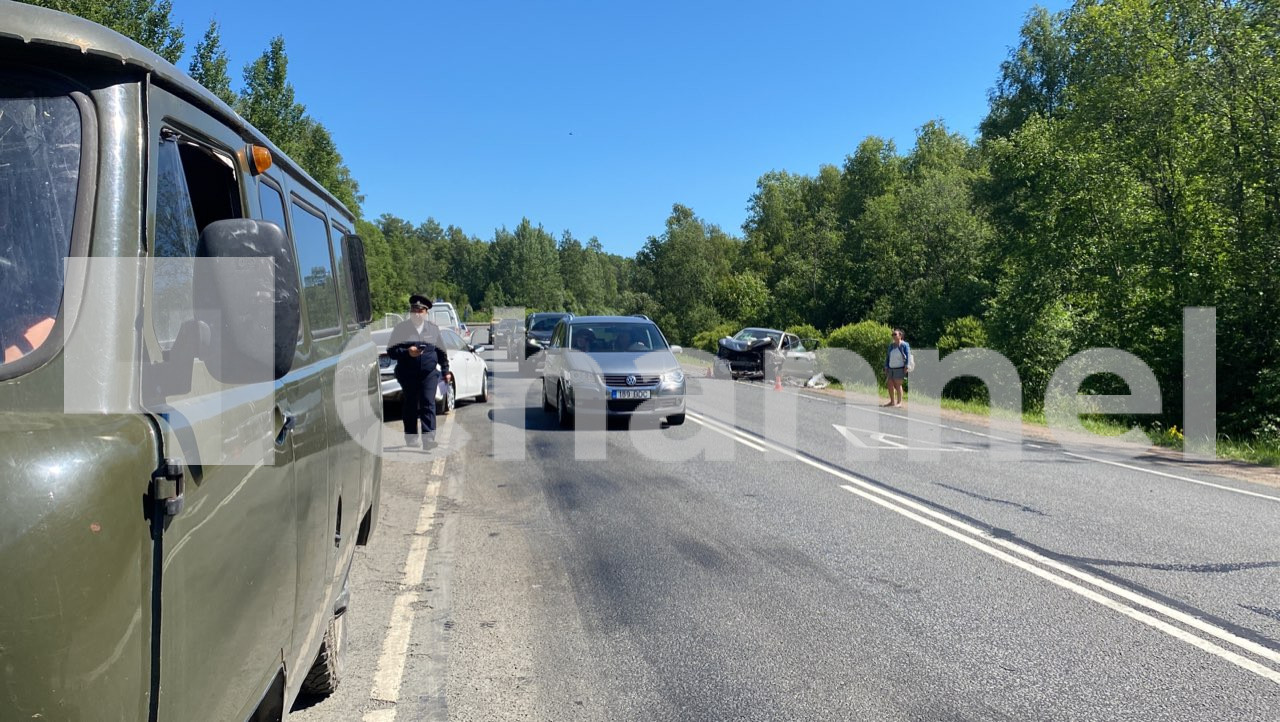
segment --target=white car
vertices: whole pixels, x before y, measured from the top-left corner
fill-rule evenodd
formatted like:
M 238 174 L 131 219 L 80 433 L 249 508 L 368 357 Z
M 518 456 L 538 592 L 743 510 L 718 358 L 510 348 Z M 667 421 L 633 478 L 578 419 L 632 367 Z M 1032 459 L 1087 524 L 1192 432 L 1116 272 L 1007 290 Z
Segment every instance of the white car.
M 488 364 L 452 329 L 442 327 L 440 331 L 443 345 L 449 360 L 452 377 L 449 381 L 447 394 L 438 389 L 436 394 L 437 412 L 443 414 L 452 411 L 458 399 L 474 399 L 480 402 L 488 401 Z M 386 349 L 391 329 L 371 332 L 378 348 L 381 390 L 384 401 L 398 401 L 402 396 L 402 389 L 394 374 L 396 362 L 387 355 Z
M 448 395 L 437 393 L 436 402 L 437 413 L 448 413 L 454 409 L 457 399 L 473 399 L 479 402 L 487 402 L 489 395 L 487 362 L 477 354 L 474 347 L 466 342 L 452 329 L 442 328 L 440 331 L 449 361 L 452 378 L 448 387 Z

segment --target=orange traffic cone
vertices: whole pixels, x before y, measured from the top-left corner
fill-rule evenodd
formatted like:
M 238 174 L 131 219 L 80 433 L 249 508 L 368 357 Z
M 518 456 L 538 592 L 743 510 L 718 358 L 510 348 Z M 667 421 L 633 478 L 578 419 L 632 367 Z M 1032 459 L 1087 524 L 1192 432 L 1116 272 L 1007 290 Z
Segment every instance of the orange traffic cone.
M 774 389 L 776 391 L 782 391 L 783 389 L 782 382 L 782 378 L 780 374 L 775 376 L 775 380 Z

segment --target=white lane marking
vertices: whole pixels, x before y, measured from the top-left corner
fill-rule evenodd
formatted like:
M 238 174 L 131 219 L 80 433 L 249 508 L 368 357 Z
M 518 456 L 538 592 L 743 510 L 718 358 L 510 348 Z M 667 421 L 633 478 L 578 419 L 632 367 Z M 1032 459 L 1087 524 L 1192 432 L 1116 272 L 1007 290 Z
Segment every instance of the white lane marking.
M 691 416 L 689 418 L 696 423 L 715 432 L 720 433 L 742 444 L 761 452 L 766 452 L 765 448 L 754 442 L 748 440 L 735 434 L 729 433 L 723 430 L 707 424 Z
M 396 707 L 384 709 L 367 711 L 362 718 L 363 722 L 394 722 L 396 715 Z
M 694 420 L 713 430 L 724 434 L 732 438 L 759 450 L 767 453 L 768 449 L 764 446 L 770 444 L 766 440 L 709 417 L 702 416 L 701 420 L 695 418 Z
M 995 538 L 978 528 L 937 511 L 904 496 L 880 487 L 854 475 L 826 464 L 786 450 L 765 439 L 757 439 L 760 444 L 857 486 L 869 493 L 873 493 L 915 511 L 894 510 L 912 518 L 927 516 L 977 538 L 977 543 L 1002 548 L 1073 577 L 1126 600 L 1275 663 L 1280 663 L 1280 653 L 1178 610 L 1145 597 L 1133 591 L 1071 566 L 1046 557 L 1009 540 Z M 1206 641 L 1203 643 L 1223 652 L 1217 656 L 1238 655 Z M 1280 684 L 1280 673 L 1265 667 L 1273 676 L 1263 675 Z M 724 425 L 717 420 L 705 419 L 708 423 Z
M 844 489 L 927 527 L 944 534 L 987 554 L 1124 615 L 1216 656 L 1275 683 L 1280 685 L 1280 673 L 1258 662 L 1226 649 L 1125 604 L 1112 599 L 1060 576 L 1007 554 L 983 542 L 913 513 L 873 494 L 861 490 L 849 485 L 841 485 Z
M 856 447 L 868 449 L 911 450 L 920 451 L 959 452 L 975 452 L 975 449 L 951 447 L 909 447 L 905 444 L 894 441 L 886 437 L 893 437 L 909 441 L 908 437 L 890 433 L 853 427 L 849 427 L 832 423 L 833 427 Z M 871 440 L 880 444 L 879 446 L 870 446 L 853 432 L 859 432 L 868 436 Z
M 410 549 L 407 555 L 400 584 L 401 591 L 394 601 L 388 628 L 374 678 L 370 699 L 396 704 L 403 679 L 408 648 L 416 612 L 415 605 L 421 596 L 417 588 L 423 579 L 431 537 L 427 534 L 435 514 L 436 500 L 443 481 L 432 481 L 427 484 Z M 445 458 L 441 457 L 433 462 L 432 473 L 436 476 L 443 476 Z M 452 422 L 445 421 L 440 433 L 442 443 L 447 442 L 452 430 Z M 377 710 L 379 714 L 388 710 Z M 388 719 L 394 719 L 394 709 L 392 715 Z
M 1269 500 L 1275 502 L 1280 502 L 1280 498 L 1265 494 L 1239 489 L 1232 487 L 1173 474 L 1156 470 L 1148 469 L 1109 460 L 1063 451 L 1065 455 L 1095 462 L 1147 473 L 1214 488 Z
M 1280 497 L 1273 496 L 1160 471 L 1063 451 L 1060 452 L 1065 455 L 1105 464 L 1117 466 L 1131 470 L 1178 480 L 1243 495 L 1261 498 L 1280 503 Z M 903 419 L 909 423 L 920 423 L 938 426 L 945 429 L 990 438 L 994 440 L 1014 443 L 1010 440 L 959 427 L 935 423 L 869 408 L 858 407 L 863 410 L 870 411 L 886 416 Z M 815 396 L 809 393 L 797 392 L 797 395 L 813 401 L 840 406 L 844 403 Z M 1031 443 L 1025 443 L 1029 447 L 1039 449 L 1046 447 Z M 739 381 L 735 383 L 750 387 L 759 385 Z

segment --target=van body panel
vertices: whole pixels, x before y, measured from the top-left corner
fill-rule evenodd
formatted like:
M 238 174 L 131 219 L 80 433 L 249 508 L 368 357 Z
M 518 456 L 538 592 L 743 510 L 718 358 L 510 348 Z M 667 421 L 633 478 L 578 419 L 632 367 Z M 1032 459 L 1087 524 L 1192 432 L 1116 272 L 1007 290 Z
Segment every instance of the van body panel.
M 0 656 L 0 719 L 146 719 L 150 674 L 150 657 L 152 552 L 145 500 L 159 450 L 154 427 L 141 415 L 81 415 L 0 411 L 0 458 L 5 466 L 0 476 Z M 22 408 L 10 402 L 21 393 L 13 382 L 0 384 L 0 409 Z M 46 376 L 59 377 L 55 362 Z

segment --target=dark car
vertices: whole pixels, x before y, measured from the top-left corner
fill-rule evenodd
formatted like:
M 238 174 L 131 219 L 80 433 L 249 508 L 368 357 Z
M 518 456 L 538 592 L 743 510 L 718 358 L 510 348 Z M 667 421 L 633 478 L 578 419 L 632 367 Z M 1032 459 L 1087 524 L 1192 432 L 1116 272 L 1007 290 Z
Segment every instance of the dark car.
M 502 319 L 492 323 L 490 329 L 490 343 L 495 350 L 507 351 L 509 360 L 511 357 L 509 350 L 513 341 L 518 340 L 521 323 L 519 319 Z
M 572 318 L 573 314 L 564 312 L 540 312 L 527 315 L 523 336 L 523 343 L 524 349 L 519 358 L 519 370 L 522 375 L 535 374 L 545 361 L 545 349 L 549 346 L 553 331 L 558 323 L 563 319 Z
M 721 378 L 759 377 L 769 379 L 779 375 L 808 377 L 814 374 L 816 369 L 816 359 L 813 351 L 805 347 L 803 340 L 794 335 L 780 330 L 748 327 L 743 329 L 733 336 L 720 339 L 713 368 L 714 375 Z

